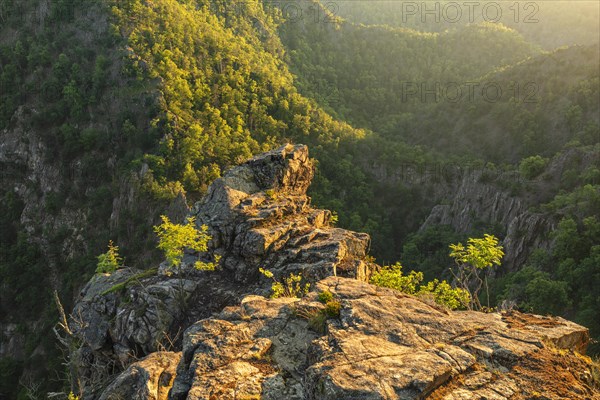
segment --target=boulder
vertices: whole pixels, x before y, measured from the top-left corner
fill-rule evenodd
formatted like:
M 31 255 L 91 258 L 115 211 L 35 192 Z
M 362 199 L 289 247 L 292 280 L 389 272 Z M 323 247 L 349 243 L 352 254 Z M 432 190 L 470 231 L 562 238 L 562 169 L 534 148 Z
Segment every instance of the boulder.
M 181 353 L 163 352 L 155 352 L 143 359 L 131 365 L 112 382 L 104 391 L 99 400 L 108 400 L 125 399 L 132 400 L 167 400 L 169 392 L 172 386 L 175 376 L 176 368 L 181 357 Z

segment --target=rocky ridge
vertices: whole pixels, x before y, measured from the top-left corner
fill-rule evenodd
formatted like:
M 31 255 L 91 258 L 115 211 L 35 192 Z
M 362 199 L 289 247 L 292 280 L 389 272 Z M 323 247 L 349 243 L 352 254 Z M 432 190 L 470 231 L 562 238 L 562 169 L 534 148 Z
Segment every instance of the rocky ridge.
M 245 297 L 238 306 L 230 306 L 212 317 L 198 321 L 186 329 L 181 353 L 155 353 L 129 367 L 102 394 L 101 399 L 123 398 L 136 399 L 291 399 L 448 399 L 600 399 L 600 393 L 593 385 L 589 359 L 578 354 L 584 352 L 588 337 L 587 329 L 563 319 L 514 313 L 450 312 L 417 298 L 348 278 L 330 277 L 317 283 L 317 291 L 330 291 L 341 306 L 339 316 L 327 319 L 320 328 L 314 322 L 324 305 L 317 301 L 317 293 L 313 292 L 303 299 L 290 298 L 270 299 L 254 295 Z
M 188 252 L 181 269 L 170 274 L 165 265 L 149 273 L 124 269 L 110 275 L 96 275 L 84 289 L 71 317 L 74 347 L 71 356 L 72 372 L 83 399 L 332 399 L 473 399 L 545 398 L 600 398 L 590 371 L 590 361 L 582 355 L 589 340 L 587 329 L 563 319 L 512 313 L 449 312 L 429 300 L 366 284 L 372 265 L 365 261 L 369 236 L 331 227 L 329 211 L 312 209 L 306 191 L 314 172 L 306 147 L 288 145 L 243 163 L 212 184 L 205 199 L 192 210 L 198 224 L 207 224 L 212 238 L 206 257 L 222 256 L 217 272 L 195 271 L 191 266 L 201 255 Z M 258 267 L 270 268 L 278 278 L 300 271 L 312 284 L 313 292 L 304 298 L 267 299 L 270 283 L 259 275 Z M 328 312 L 316 296 L 322 291 L 330 291 L 340 312 Z
M 314 173 L 307 147 L 288 145 L 259 156 L 231 170 L 211 185 L 205 198 L 192 209 L 198 225 L 207 225 L 212 239 L 205 257 L 221 256 L 220 266 L 213 272 L 194 270 L 193 265 L 202 255 L 187 252 L 179 269 L 170 271 L 164 263 L 156 269 L 145 271 L 123 268 L 112 274 L 94 276 L 82 291 L 74 308 L 71 322 L 76 348 L 72 353 L 73 375 L 77 376 L 84 398 L 96 398 L 99 390 L 104 387 L 114 374 L 126 368 L 135 360 L 162 349 L 179 348 L 183 331 L 192 323 L 239 301 L 247 294 L 269 294 L 270 282 L 259 274 L 259 267 L 269 268 L 277 278 L 300 272 L 311 283 L 330 275 L 348 276 L 367 280 L 368 268 L 365 259 L 370 240 L 368 235 L 332 227 L 329 211 L 312 208 L 306 192 Z

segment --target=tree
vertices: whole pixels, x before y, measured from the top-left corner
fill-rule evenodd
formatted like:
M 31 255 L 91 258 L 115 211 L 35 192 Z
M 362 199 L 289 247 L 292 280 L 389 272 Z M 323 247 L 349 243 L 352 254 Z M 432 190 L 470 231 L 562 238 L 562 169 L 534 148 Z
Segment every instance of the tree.
M 152 227 L 159 238 L 159 243 L 157 247 L 164 252 L 166 259 L 171 267 L 179 267 L 183 257 L 184 249 L 188 248 L 198 252 L 206 252 L 208 248 L 207 244 L 211 237 L 207 233 L 208 227 L 204 224 L 198 230 L 195 225 L 195 217 L 188 217 L 185 224 L 175 224 L 170 221 L 168 216 L 161 216 L 162 224 Z M 220 258 L 216 255 L 214 263 L 207 263 L 200 261 L 195 262 L 195 268 L 202 270 L 214 270 Z
M 460 288 L 454 288 L 444 280 L 440 282 L 437 278 L 423 285 L 421 283 L 423 280 L 423 272 L 410 271 L 408 275 L 404 275 L 402 269 L 402 265 L 398 262 L 391 266 L 384 266 L 378 271 L 374 272 L 370 280 L 371 283 L 377 286 L 391 288 L 405 293 L 422 297 L 430 297 L 437 303 L 452 309 L 464 308 L 468 306 L 470 298 L 468 291 Z
M 483 308 L 478 297 L 480 291 L 485 284 L 487 296 L 487 307 L 489 307 L 489 292 L 487 282 L 487 277 L 493 265 L 500 265 L 502 257 L 504 256 L 503 247 L 498 244 L 498 240 L 494 235 L 485 234 L 483 238 L 469 238 L 466 247 L 461 243 L 449 245 L 451 250 L 450 257 L 454 258 L 457 266 L 457 272 L 451 270 L 459 286 L 470 293 L 470 300 L 469 309 L 475 309 L 480 310 Z M 480 273 L 483 270 L 487 270 L 482 280 Z
M 520 162 L 519 167 L 519 171 L 522 177 L 526 179 L 531 179 L 536 177 L 541 174 L 544 170 L 549 160 L 544 158 L 538 155 L 525 158 Z
M 96 273 L 107 273 L 109 274 L 115 271 L 122 266 L 123 260 L 119 255 L 119 247 L 114 245 L 111 239 L 108 244 L 108 248 L 107 252 L 102 254 L 97 257 L 98 261 L 96 271 Z

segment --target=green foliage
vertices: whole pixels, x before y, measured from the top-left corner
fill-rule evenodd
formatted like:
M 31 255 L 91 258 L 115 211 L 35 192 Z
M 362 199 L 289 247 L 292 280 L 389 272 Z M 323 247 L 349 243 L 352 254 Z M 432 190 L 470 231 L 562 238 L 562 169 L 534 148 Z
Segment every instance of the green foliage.
M 339 300 L 330 300 L 326 303 L 324 311 L 327 316 L 333 318 L 338 318 L 340 315 L 341 308 L 341 304 Z
M 274 189 L 267 189 L 269 190 L 265 190 L 265 195 L 271 200 L 276 200 L 276 193 Z
M 278 281 L 274 276 L 272 272 L 263 268 L 259 268 L 259 272 L 266 277 L 273 280 L 272 287 L 271 286 L 272 291 L 271 298 L 290 297 L 296 297 L 300 298 L 306 295 L 311 287 L 309 283 L 302 284 L 302 274 L 290 274 L 290 276 L 283 278 L 283 281 Z
M 49 276 L 47 272 L 47 263 L 43 260 L 39 247 L 29 241 L 25 233 L 21 231 L 8 241 L 3 241 L 0 247 L 0 278 L 3 284 L 2 290 L 0 294 L 0 317 L 4 318 L 15 313 L 21 318 L 32 318 L 44 311 L 44 306 L 50 298 L 50 287 Z M 9 228 L 12 221 L 3 226 Z
M 482 306 L 479 299 L 479 293 L 485 283 L 486 293 L 488 297 L 487 306 L 489 309 L 489 292 L 487 278 L 492 266 L 501 264 L 501 260 L 504 255 L 503 248 L 498 244 L 498 240 L 494 235 L 485 234 L 483 238 L 468 238 L 466 249 L 462 243 L 452 244 L 449 246 L 451 250 L 450 257 L 454 259 L 457 266 L 457 272 L 452 271 L 459 287 L 469 293 L 470 297 L 469 309 L 474 309 L 481 310 Z M 480 270 L 488 269 L 482 280 L 480 275 Z
M 437 278 L 429 282 L 425 285 L 421 286 L 417 295 L 432 295 L 435 302 L 445 306 L 452 310 L 457 309 L 464 309 L 468 307 L 470 303 L 470 295 L 467 290 L 460 288 L 454 288 L 444 280 L 440 282 Z
M 68 399 L 66 400 L 79 400 L 79 396 L 77 396 L 72 392 L 70 392 L 68 396 Z
M 462 243 L 452 244 L 449 246 L 451 250 L 450 257 L 455 259 L 458 264 L 468 264 L 477 269 L 482 269 L 501 264 L 501 260 L 504 255 L 502 248 L 498 243 L 498 239 L 494 235 L 485 234 L 483 238 L 469 238 L 467 247 L 465 248 Z
M 33 134 L 42 136 L 47 158 L 69 184 L 44 198 L 41 211 L 58 215 L 63 208 L 87 211 L 85 240 L 91 250 L 101 248 L 111 236 L 126 250 L 132 263 L 144 263 L 152 244 L 145 219 L 154 216 L 182 192 L 192 202 L 206 191 L 207 185 L 231 165 L 287 140 L 309 144 L 319 164 L 310 194 L 318 206 L 339 211 L 339 226 L 372 234 L 374 254 L 392 261 L 405 243 L 402 261 L 434 277 L 446 265 L 439 250 L 426 244 L 434 235 L 406 241 L 428 215 L 437 193 L 431 185 L 395 180 L 406 164 L 422 166 L 448 161 L 449 153 L 461 157 L 468 153 L 504 164 L 534 155 L 547 158 L 572 139 L 591 145 L 598 142 L 598 107 L 597 46 L 568 48 L 520 62 L 540 51 L 501 24 L 441 27 L 436 34 L 344 23 L 336 18 L 327 23 L 312 24 L 307 1 L 303 21 L 284 21 L 271 2 L 239 1 L 196 2 L 171 0 L 94 2 L 57 0 L 49 3 L 47 23 L 34 27 L 39 10 L 35 2 L 4 1 L 0 6 L 2 42 L 0 46 L 0 129 L 13 130 L 14 122 L 27 121 Z M 598 235 L 585 218 L 597 218 L 599 204 L 597 167 L 584 171 L 576 164 L 563 173 L 563 192 L 542 209 L 570 220 L 558 225 L 555 253 L 538 268 L 548 274 L 538 279 L 535 288 L 523 289 L 523 304 L 541 307 L 544 291 L 551 291 L 558 302 L 551 312 L 563 309 L 561 282 L 566 282 L 572 305 L 567 314 L 590 327 L 595 337 L 600 337 L 597 289 Z M 27 181 L 25 176 L 5 180 L 6 173 L 25 174 L 3 162 L 0 263 L 0 318 L 37 319 L 43 314 L 50 286 L 46 255 L 20 224 L 22 205 L 10 189 Z M 460 82 L 483 76 L 507 89 L 511 83 L 521 83 L 521 98 L 492 105 L 479 97 L 464 104 L 403 102 L 399 93 L 403 82 Z M 96 253 L 78 254 L 68 261 L 61 250 L 70 238 L 70 233 L 50 237 L 52 255 L 65 270 L 61 284 L 71 294 L 90 277 Z M 131 209 L 121 210 L 116 229 L 107 228 L 117 187 L 133 174 L 141 177 L 143 191 Z M 525 82 L 537 82 L 541 90 L 534 107 L 523 103 Z M 365 19 L 384 9 L 361 2 L 346 2 L 340 12 L 356 6 L 370 9 L 356 14 Z M 329 116 L 333 115 L 377 132 L 356 129 Z M 440 238 L 439 247 L 464 238 Z M 197 268 L 214 269 L 215 263 L 198 262 Z M 513 27 L 524 34 L 523 27 L 540 24 L 519 24 Z M 441 138 L 439 126 L 448 127 Z M 24 113 L 15 119 L 18 108 Z
M 158 248 L 163 251 L 166 259 L 171 267 L 179 267 L 183 257 L 184 249 L 188 248 L 198 252 L 206 252 L 208 249 L 207 244 L 211 237 L 207 234 L 208 228 L 205 224 L 197 230 L 194 217 L 188 217 L 185 224 L 174 224 L 165 216 L 161 216 L 162 224 L 154 227 L 154 231 L 157 235 L 159 239 Z M 217 256 L 214 263 L 209 263 L 198 261 L 195 263 L 195 267 L 200 270 L 214 270 L 219 261 L 220 257 Z
M 333 295 L 330 291 L 326 290 L 319 293 L 317 297 L 318 301 L 325 304 L 332 300 L 333 300 Z
M 469 292 L 460 288 L 453 288 L 445 281 L 433 280 L 424 285 L 420 285 L 423 280 L 423 273 L 412 271 L 407 275 L 403 275 L 401 263 L 397 263 L 392 266 L 385 266 L 371 276 L 370 282 L 378 286 L 391 288 L 409 294 L 423 296 L 433 296 L 434 301 L 451 309 L 455 309 L 464 308 L 469 305 L 470 297 Z
M 328 319 L 339 318 L 341 310 L 341 304 L 339 300 L 334 299 L 327 301 L 323 309 L 297 309 L 295 314 L 307 320 L 309 328 L 320 334 L 325 334 Z
M 538 314 L 548 314 L 559 315 L 565 312 L 571 305 L 568 284 L 564 281 L 557 281 L 551 278 L 549 274 L 530 266 L 525 266 L 522 270 L 506 275 L 504 290 L 499 297 L 499 301 L 506 300 L 515 301 L 517 305 L 521 310 Z
M 333 211 L 330 216 L 329 221 L 329 222 L 331 225 L 335 225 L 337 224 L 339 220 L 339 216 L 338 216 L 337 212 Z
M 519 165 L 519 171 L 522 177 L 526 179 L 531 179 L 536 177 L 541 174 L 544 170 L 549 160 L 544 158 L 538 155 L 528 157 L 522 160 Z
M 122 291 L 133 284 L 139 283 L 140 280 L 146 278 L 156 275 L 158 268 L 152 268 L 145 271 L 139 273 L 128 278 L 124 281 L 115 285 L 101 293 L 105 295 Z
M 399 263 L 395 263 L 394 265 L 381 267 L 381 270 L 374 272 L 370 279 L 371 283 L 378 286 L 390 288 L 409 294 L 416 294 L 418 290 L 418 286 L 423 280 L 423 274 L 420 272 L 410 271 L 408 275 L 404 275 L 402 271 L 403 266 Z
M 326 330 L 328 315 L 322 310 L 316 311 L 307 317 L 309 327 L 317 333 L 324 334 Z
M 97 257 L 98 262 L 97 264 L 96 273 L 107 273 L 109 274 L 115 272 L 118 268 L 122 267 L 123 259 L 119 255 L 119 247 L 114 245 L 111 239 L 108 244 L 108 248 L 107 252 L 102 254 Z
M 448 258 L 448 246 L 452 243 L 464 239 L 464 236 L 457 234 L 451 226 L 447 225 L 434 225 L 418 231 L 410 235 L 404 243 L 402 250 L 401 261 L 404 264 L 413 266 L 416 270 L 423 272 L 425 279 L 430 280 L 437 278 L 451 278 L 451 274 L 448 273 L 448 269 L 452 266 L 452 262 Z

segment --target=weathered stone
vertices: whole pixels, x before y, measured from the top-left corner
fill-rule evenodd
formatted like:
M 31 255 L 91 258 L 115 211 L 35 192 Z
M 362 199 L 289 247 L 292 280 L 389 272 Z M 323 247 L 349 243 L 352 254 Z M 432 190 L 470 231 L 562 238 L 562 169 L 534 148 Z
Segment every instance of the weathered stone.
M 258 278 L 258 266 L 270 269 L 279 277 L 303 271 L 310 280 L 317 280 L 339 272 L 340 275 L 365 277 L 366 273 L 359 261 L 365 257 L 369 244 L 369 236 L 330 227 L 330 211 L 312 209 L 306 191 L 314 173 L 306 145 L 286 145 L 274 151 L 260 155 L 233 169 L 212 184 L 205 199 L 197 206 L 194 213 L 199 225 L 206 224 L 212 237 L 211 250 L 224 256 L 223 267 L 233 273 L 236 280 L 243 282 L 250 282 Z
M 342 306 L 340 319 L 328 322 L 328 335 L 314 342 L 313 358 L 304 378 L 305 397 L 311 399 L 420 399 L 428 396 L 439 398 L 444 393 L 448 393 L 444 398 L 455 399 L 527 397 L 536 391 L 543 392 L 546 387 L 555 387 L 556 383 L 549 373 L 546 382 L 524 379 L 521 373 L 516 371 L 526 360 L 540 358 L 542 354 L 552 354 L 553 350 L 546 345 L 547 340 L 568 345 L 571 350 L 584 350 L 589 340 L 587 329 L 559 318 L 548 318 L 518 314 L 487 314 L 476 312 L 446 312 L 430 306 L 416 298 L 348 279 L 331 277 L 318 283 L 319 290 L 329 290 L 340 299 Z M 574 398 L 583 393 L 596 399 L 600 395 L 571 373 L 572 383 L 561 389 L 567 398 Z M 576 364 L 581 361 L 571 355 L 570 362 Z M 471 371 L 480 369 L 485 371 L 475 374 Z
M 113 370 L 125 367 L 137 357 L 142 357 L 166 346 L 180 346 L 182 332 L 194 322 L 207 317 L 229 305 L 236 304 L 248 293 L 268 294 L 272 282 L 259 274 L 259 267 L 270 269 L 278 279 L 301 272 L 306 280 L 313 282 L 333 274 L 368 279 L 369 269 L 364 260 L 369 244 L 369 236 L 331 227 L 329 211 L 312 209 L 306 191 L 315 172 L 306 145 L 286 145 L 276 150 L 260 155 L 229 171 L 210 186 L 204 199 L 195 206 L 191 214 L 196 217 L 198 225 L 206 224 L 212 237 L 207 254 L 202 255 L 186 250 L 180 267 L 171 269 L 167 263 L 160 264 L 157 276 L 133 279 L 137 272 L 125 268 L 110 275 L 99 275 L 93 278 L 83 291 L 74 311 L 75 334 L 81 339 L 82 345 L 74 354 L 86 397 L 93 400 L 95 391 L 85 389 L 99 374 L 94 372 L 100 368 Z M 193 267 L 197 260 L 211 261 L 216 253 L 222 256 L 218 270 L 213 272 L 199 272 Z M 276 387 L 279 380 L 272 380 Z M 263 309 L 262 316 L 269 313 Z
M 99 398 L 99 400 L 115 400 L 119 399 L 138 400 L 167 400 L 169 391 L 171 389 L 175 376 L 176 368 L 181 357 L 181 353 L 163 352 L 155 352 L 143 359 L 131 365 L 110 384 Z
M 293 309 L 299 299 L 287 298 L 268 300 L 260 296 L 248 296 L 235 311 L 233 306 L 221 313 L 219 317 L 230 317 L 230 321 L 215 319 L 202 320 L 193 325 L 185 332 L 183 344 L 183 356 L 171 395 L 171 399 L 236 399 L 241 398 L 302 399 L 302 370 L 307 358 L 307 349 L 312 341 L 318 336 L 307 328 L 307 322 L 294 316 Z
M 551 376 L 556 372 L 548 370 L 545 381 L 532 373 L 537 369 L 530 366 L 524 374 L 523 368 L 532 359 L 542 361 L 537 371 L 541 373 L 553 364 L 544 364 L 557 355 L 546 338 L 553 337 L 556 343 L 565 338 L 580 338 L 580 342 L 568 340 L 574 348 L 583 349 L 588 341 L 587 329 L 561 319 L 518 314 L 487 314 L 476 312 L 453 312 L 430 306 L 417 298 L 345 278 L 330 277 L 317 283 L 318 290 L 329 290 L 341 304 L 340 317 L 328 319 L 326 332 L 317 333 L 306 323 L 323 309 L 323 304 L 315 303 L 316 293 L 302 299 L 266 299 L 260 296 L 247 296 L 238 307 L 228 307 L 214 319 L 205 319 L 193 325 L 185 333 L 183 355 L 171 399 L 250 398 L 281 399 L 420 399 L 428 397 L 450 399 L 495 399 L 526 398 L 552 390 L 561 395 L 549 398 L 575 398 L 580 395 L 598 399 L 598 394 L 574 371 L 568 373 L 574 381 L 558 390 Z M 572 366 L 585 369 L 579 357 L 562 354 Z M 268 361 L 266 365 L 257 360 Z

